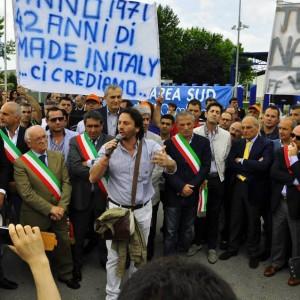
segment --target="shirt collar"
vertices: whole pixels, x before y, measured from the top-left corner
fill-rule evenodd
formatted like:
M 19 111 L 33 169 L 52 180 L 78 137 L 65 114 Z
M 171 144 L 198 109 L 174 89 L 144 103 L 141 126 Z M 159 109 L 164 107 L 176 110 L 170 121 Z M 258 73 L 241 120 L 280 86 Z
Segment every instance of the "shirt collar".
M 18 136 L 19 131 L 20 127 L 20 124 L 15 131 L 14 134 L 14 136 Z M 6 127 L 7 134 L 9 135 L 9 129 Z
M 45 155 L 47 158 L 47 151 L 46 151 L 43 153 L 38 153 L 31 149 L 32 152 L 38 157 L 42 156 L 40 155 Z
M 114 116 L 119 114 L 120 110 L 120 109 L 115 113 L 110 112 L 110 109 L 109 111 L 108 106 L 106 106 L 107 110 L 107 114 L 110 115 L 114 115 Z
M 246 142 L 251 142 L 253 144 L 256 140 L 259 134 L 258 134 L 251 140 L 246 140 Z

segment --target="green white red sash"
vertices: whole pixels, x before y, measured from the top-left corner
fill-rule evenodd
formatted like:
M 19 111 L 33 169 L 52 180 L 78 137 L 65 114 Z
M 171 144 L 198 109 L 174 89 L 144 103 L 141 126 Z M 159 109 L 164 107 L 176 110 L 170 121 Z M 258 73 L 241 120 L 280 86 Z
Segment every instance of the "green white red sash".
M 94 145 L 91 141 L 86 132 L 83 133 L 83 134 L 76 136 L 76 140 L 79 147 L 81 153 L 85 160 L 92 160 L 97 158 L 98 157 L 98 153 Z M 104 177 L 100 179 L 102 180 L 98 180 L 97 183 L 101 191 L 107 194 L 107 179 L 108 178 Z
M 2 129 L 0 129 L 0 135 L 2 138 L 3 139 L 5 152 L 7 157 L 11 163 L 15 163 L 13 162 L 22 155 L 21 151 L 17 148 L 7 135 L 6 135 Z
M 194 174 L 196 174 L 200 171 L 201 162 L 199 158 L 187 140 L 181 134 L 177 134 L 171 138 L 172 141 L 177 150 L 178 150 L 190 167 Z M 199 197 L 198 202 L 197 215 L 200 216 L 205 215 L 207 202 L 207 197 L 208 193 L 207 189 L 207 185 L 206 184 L 199 188 Z
M 25 165 L 29 167 L 34 173 L 45 185 L 50 192 L 56 199 L 58 202 L 61 198 L 61 185 L 57 178 L 56 177 L 48 167 L 47 167 L 31 150 L 21 156 L 21 160 L 25 163 Z

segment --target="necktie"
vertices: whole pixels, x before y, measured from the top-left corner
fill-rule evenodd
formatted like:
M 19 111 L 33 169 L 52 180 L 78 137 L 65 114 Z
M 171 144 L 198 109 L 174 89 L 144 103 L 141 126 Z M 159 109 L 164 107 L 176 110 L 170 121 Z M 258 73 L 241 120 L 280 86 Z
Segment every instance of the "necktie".
M 46 164 L 46 155 L 44 154 L 42 155 L 40 155 L 39 158 L 43 163 L 45 166 Z
M 243 158 L 244 159 L 248 159 L 249 157 L 250 152 L 250 148 L 252 143 L 253 142 L 249 141 L 247 142 L 246 143 L 244 151 Z M 241 181 L 245 181 L 246 179 L 246 177 L 240 174 L 237 175 L 237 176 Z

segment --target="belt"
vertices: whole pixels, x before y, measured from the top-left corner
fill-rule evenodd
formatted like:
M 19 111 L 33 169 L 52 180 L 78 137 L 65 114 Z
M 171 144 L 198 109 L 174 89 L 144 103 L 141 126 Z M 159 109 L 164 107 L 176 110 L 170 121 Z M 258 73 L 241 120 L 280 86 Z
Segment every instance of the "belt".
M 134 205 L 136 206 L 126 205 L 122 205 L 114 201 L 110 198 L 108 198 L 108 201 L 118 206 L 119 207 L 120 207 L 128 209 L 136 210 L 141 208 L 147 205 L 150 201 L 149 199 L 147 202 L 146 202 L 142 204 Z

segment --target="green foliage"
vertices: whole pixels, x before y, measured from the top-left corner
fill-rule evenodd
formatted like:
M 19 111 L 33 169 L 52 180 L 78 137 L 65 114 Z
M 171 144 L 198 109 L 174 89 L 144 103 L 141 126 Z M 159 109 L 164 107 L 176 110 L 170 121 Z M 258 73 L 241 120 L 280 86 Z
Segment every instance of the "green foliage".
M 203 28 L 194 27 L 196 28 L 183 29 L 179 27 L 180 19 L 169 6 L 164 6 L 158 5 L 158 22 L 160 38 L 160 49 L 162 78 L 167 78 L 172 79 L 176 82 L 187 83 L 207 83 L 212 84 L 214 83 L 225 84 L 230 82 L 230 73 L 231 65 L 235 63 L 235 56 L 236 46 L 228 39 L 224 39 L 221 34 L 212 33 Z M 241 80 L 248 80 L 252 77 L 251 65 L 247 58 L 240 58 L 243 63 L 240 69 L 241 75 Z
M 9 56 L 15 54 L 15 41 L 11 40 L 8 40 L 6 44 L 6 50 L 7 58 L 9 61 Z M 4 33 L 4 17 L 0 17 L 0 40 Z M 1 41 L 0 43 L 0 57 L 3 58 L 4 58 L 4 45 Z
M 160 5 L 158 7 L 159 40 L 160 42 L 160 50 L 162 78 L 173 78 L 179 76 L 181 69 L 182 54 L 181 53 L 181 43 L 183 31 L 179 26 L 179 18 L 175 14 L 172 9 L 168 6 L 164 7 Z

